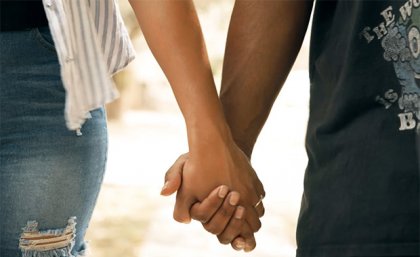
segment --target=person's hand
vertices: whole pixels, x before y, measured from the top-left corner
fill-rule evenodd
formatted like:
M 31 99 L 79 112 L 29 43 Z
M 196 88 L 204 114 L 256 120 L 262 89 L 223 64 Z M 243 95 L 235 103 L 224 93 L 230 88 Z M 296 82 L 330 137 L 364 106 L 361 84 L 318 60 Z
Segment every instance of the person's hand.
M 210 232 L 217 235 L 220 242 L 225 243 L 231 243 L 233 248 L 239 250 L 243 249 L 247 251 L 254 249 L 256 244 L 253 232 L 258 230 L 260 226 L 259 219 L 256 220 L 255 226 L 252 230 L 250 225 L 247 221 L 244 226 L 244 221 L 240 222 L 232 218 L 233 213 L 238 217 L 245 214 L 240 212 L 246 212 L 246 209 L 242 207 L 237 209 L 234 213 L 234 209 L 227 204 L 222 205 L 221 209 L 217 209 L 220 205 L 216 198 L 214 206 L 218 207 L 210 211 L 205 208 L 201 208 L 201 214 L 199 206 L 203 207 L 207 206 L 204 202 L 196 203 L 193 208 L 191 208 L 191 215 L 196 215 L 192 218 L 202 221 L 205 229 Z M 187 154 L 184 154 L 174 163 L 167 173 L 165 178 L 166 182 L 162 192 L 163 195 L 167 195 L 176 191 L 180 186 L 182 182 L 182 177 L 186 176 L 181 172 L 188 162 L 189 158 Z M 244 175 L 251 175 L 251 180 L 256 179 L 257 188 L 260 188 L 261 195 L 264 195 L 264 190 L 255 173 L 250 166 L 246 157 L 245 167 L 252 170 L 248 174 L 244 172 Z M 264 208 L 262 204 L 255 209 L 253 205 L 246 207 L 251 210 L 251 215 L 246 217 L 261 217 L 264 213 Z M 188 208 L 186 214 L 184 211 L 184 219 L 177 218 L 177 210 L 175 207 L 174 216 L 176 220 L 183 222 L 189 222 L 191 217 L 188 211 L 190 208 Z M 247 176 L 239 175 L 235 178 L 242 178 L 246 181 Z M 212 198 L 210 196 L 204 199 L 211 201 Z M 258 197 L 254 199 L 257 203 L 260 198 Z M 242 152 L 240 152 L 240 157 L 244 156 Z M 207 213 L 207 216 L 203 216 L 203 213 Z M 214 219 L 209 219 L 210 216 Z M 208 182 L 208 180 L 203 181 Z
M 265 194 L 264 189 L 253 168 L 252 168 L 246 155 L 234 144 L 219 147 L 211 145 L 201 153 L 195 153 L 191 152 L 181 158 L 186 158 L 183 165 L 182 184 L 177 193 L 174 215 L 175 220 L 182 222 L 189 222 L 191 218 L 189 211 L 194 203 L 203 201 L 214 188 L 220 185 L 226 185 L 232 190 L 239 192 L 241 196 L 239 204 L 246 208 L 246 212 L 245 219 L 251 229 L 252 232 L 257 232 L 261 226 L 260 218 L 264 213 L 264 208 L 262 204 L 255 206 Z
M 198 202 L 193 205 L 190 211 L 192 219 L 196 220 L 201 222 L 205 230 L 217 236 L 220 243 L 225 244 L 231 244 L 232 248 L 236 250 L 243 250 L 247 252 L 252 251 L 256 245 L 254 234 L 244 219 L 246 210 L 243 206 L 237 205 L 240 199 L 239 192 L 231 191 L 223 200 L 222 196 L 227 192 L 228 188 L 226 186 L 222 186 L 216 189 L 206 198 L 202 202 Z
M 248 225 L 244 221 L 245 208 L 237 205 L 240 199 L 240 194 L 234 191 L 230 192 L 228 186 L 222 185 L 213 190 L 202 202 L 198 202 L 193 205 L 190 211 L 192 219 L 200 221 L 205 229 L 209 232 L 215 234 L 220 242 L 224 244 L 229 244 L 236 250 L 241 250 L 250 251 L 254 249 L 256 245 L 255 238 Z M 187 155 L 182 155 L 167 172 L 165 176 L 165 184 L 162 190 L 161 194 L 167 196 L 177 191 L 181 185 L 182 175 L 182 168 L 187 159 Z

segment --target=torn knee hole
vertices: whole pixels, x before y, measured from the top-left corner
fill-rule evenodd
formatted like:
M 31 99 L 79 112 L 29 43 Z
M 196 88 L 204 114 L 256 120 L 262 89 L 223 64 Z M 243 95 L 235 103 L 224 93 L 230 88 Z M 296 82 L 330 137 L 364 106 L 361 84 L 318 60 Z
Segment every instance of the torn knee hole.
M 33 256 L 28 253 L 35 252 L 48 251 L 57 250 L 64 251 L 70 254 L 74 244 L 76 233 L 76 217 L 72 217 L 68 219 L 68 223 L 66 227 L 61 229 L 52 229 L 41 231 L 38 228 L 38 223 L 35 221 L 28 221 L 26 227 L 24 227 L 19 242 L 19 247 L 22 251 L 28 254 L 23 256 Z

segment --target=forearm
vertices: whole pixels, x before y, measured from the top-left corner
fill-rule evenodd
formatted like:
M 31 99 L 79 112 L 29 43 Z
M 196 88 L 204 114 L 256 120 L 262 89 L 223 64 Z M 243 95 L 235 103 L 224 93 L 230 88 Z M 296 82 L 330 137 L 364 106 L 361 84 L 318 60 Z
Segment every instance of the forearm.
M 169 81 L 185 119 L 187 127 L 190 150 L 195 153 L 195 149 L 203 149 L 207 143 L 216 140 L 226 140 L 230 135 L 217 95 L 204 41 L 198 19 L 192 1 L 188 0 L 161 0 L 157 1 L 143 0 L 129 0 L 132 6 L 150 48 Z
M 306 30 L 312 7 L 312 1 L 260 1 L 236 0 L 230 24 L 225 54 L 220 98 L 222 102 L 225 115 L 235 141 L 247 155 L 251 156 L 252 150 L 259 134 L 270 112 L 272 106 L 293 64 L 301 46 Z

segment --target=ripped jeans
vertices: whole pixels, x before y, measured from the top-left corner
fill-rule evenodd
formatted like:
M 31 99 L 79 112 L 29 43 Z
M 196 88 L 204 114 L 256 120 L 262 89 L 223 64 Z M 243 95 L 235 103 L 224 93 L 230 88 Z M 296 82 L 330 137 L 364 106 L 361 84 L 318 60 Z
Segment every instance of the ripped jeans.
M 82 127 L 82 136 L 77 136 L 75 132 L 66 128 L 64 118 L 65 91 L 60 78 L 60 67 L 48 27 L 12 32 L 0 32 L 0 257 L 83 256 L 86 247 L 84 238 L 95 204 L 103 178 L 106 160 L 107 138 L 106 117 L 103 109 L 98 109 L 91 112 L 92 117 Z

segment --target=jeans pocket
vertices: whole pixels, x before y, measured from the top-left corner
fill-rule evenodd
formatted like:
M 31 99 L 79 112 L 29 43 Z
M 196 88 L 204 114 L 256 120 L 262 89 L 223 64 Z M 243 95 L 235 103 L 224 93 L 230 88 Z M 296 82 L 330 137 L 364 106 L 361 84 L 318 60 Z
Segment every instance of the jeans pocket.
M 33 29 L 33 35 L 36 41 L 42 45 L 43 47 L 51 51 L 56 52 L 56 51 L 53 39 L 49 29 L 46 25 L 45 27 L 38 27 Z

